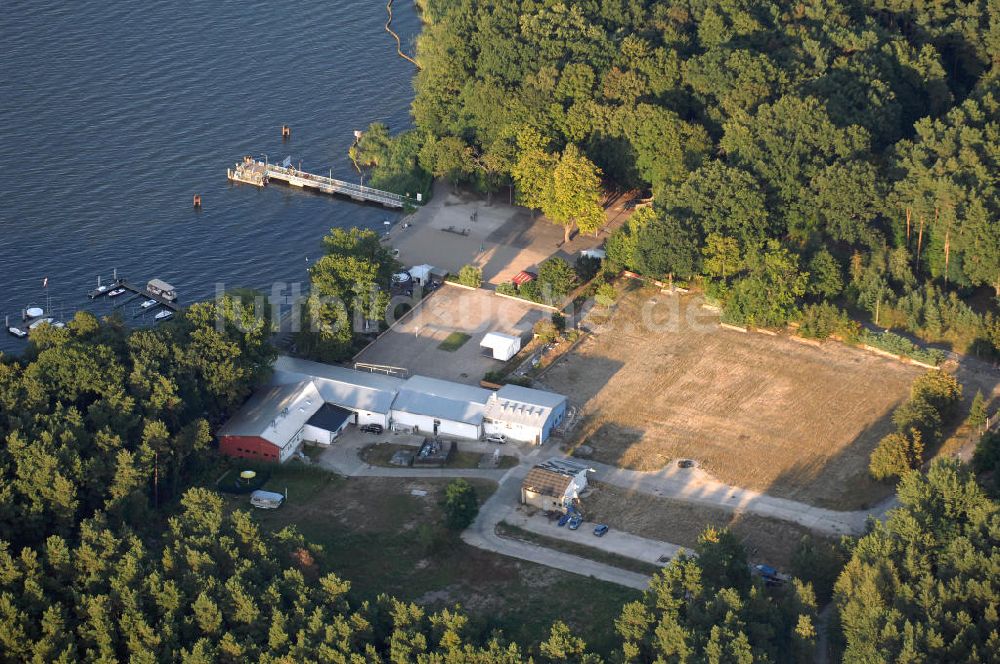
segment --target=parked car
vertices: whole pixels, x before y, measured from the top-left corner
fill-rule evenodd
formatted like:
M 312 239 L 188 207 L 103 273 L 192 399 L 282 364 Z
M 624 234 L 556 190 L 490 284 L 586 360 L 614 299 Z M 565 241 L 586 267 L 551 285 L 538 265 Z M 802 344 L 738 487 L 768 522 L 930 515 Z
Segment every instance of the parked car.
M 486 442 L 497 444 L 502 444 L 506 443 L 506 436 L 503 434 L 491 434 L 486 437 Z
M 360 426 L 360 430 L 365 433 L 369 433 L 378 435 L 383 433 L 384 429 L 381 425 L 372 423 Z
M 609 526 L 605 524 L 598 524 L 593 531 L 595 536 L 599 537 L 603 537 L 609 530 Z
M 569 521 L 568 526 L 570 530 L 575 530 L 579 528 L 583 521 L 582 517 L 578 515 L 574 515 Z
M 566 525 L 572 518 L 570 514 L 563 514 L 559 519 L 556 526 L 562 527 Z

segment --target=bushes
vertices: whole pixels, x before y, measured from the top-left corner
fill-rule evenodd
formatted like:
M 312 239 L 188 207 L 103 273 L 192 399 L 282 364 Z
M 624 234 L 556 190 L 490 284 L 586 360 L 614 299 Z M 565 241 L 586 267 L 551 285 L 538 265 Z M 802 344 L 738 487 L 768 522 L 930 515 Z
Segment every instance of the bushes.
M 499 294 L 508 296 L 517 297 L 518 295 L 518 288 L 514 283 L 510 282 L 505 282 L 497 285 L 495 292 Z
M 445 513 L 445 522 L 448 528 L 455 530 L 461 530 L 469 526 L 477 516 L 479 507 L 475 490 L 465 479 L 457 479 L 450 482 L 445 489 L 444 509 Z
M 466 264 L 460 269 L 457 280 L 459 284 L 474 288 L 480 288 L 482 281 L 482 270 L 475 266 Z
M 859 342 L 892 353 L 934 366 L 940 364 L 944 359 L 944 353 L 937 349 L 922 349 L 903 337 L 888 331 L 880 333 L 874 333 L 866 329 L 861 332 L 858 338 Z
M 546 319 L 541 319 L 534 325 L 533 330 L 534 334 L 542 341 L 545 343 L 550 343 L 556 340 L 559 336 L 560 332 L 556 325 L 553 321 Z
M 931 371 L 913 381 L 909 399 L 895 410 L 892 419 L 898 431 L 883 438 L 870 456 L 869 473 L 877 480 L 903 476 L 908 470 L 919 467 L 923 460 L 924 441 L 933 446 L 939 443 L 943 435 L 943 425 L 954 418 L 957 406 L 961 398 L 961 386 L 953 376 L 939 371 Z
M 596 289 L 595 300 L 600 306 L 610 307 L 617 300 L 617 293 L 613 285 L 608 283 L 603 283 Z
M 549 304 L 555 304 L 563 300 L 577 283 L 577 273 L 569 263 L 558 257 L 551 257 L 540 264 L 537 282 L 542 302 Z
M 922 462 L 923 448 L 920 431 L 912 430 L 909 436 L 898 432 L 890 434 L 882 439 L 870 457 L 869 471 L 873 478 L 881 480 L 893 477 L 900 477 L 910 470 L 918 467 Z
M 848 342 L 854 342 L 859 336 L 860 324 L 850 318 L 846 312 L 831 304 L 825 303 L 807 305 L 803 310 L 799 333 L 804 337 L 818 339 L 825 339 L 831 336 L 835 335 Z

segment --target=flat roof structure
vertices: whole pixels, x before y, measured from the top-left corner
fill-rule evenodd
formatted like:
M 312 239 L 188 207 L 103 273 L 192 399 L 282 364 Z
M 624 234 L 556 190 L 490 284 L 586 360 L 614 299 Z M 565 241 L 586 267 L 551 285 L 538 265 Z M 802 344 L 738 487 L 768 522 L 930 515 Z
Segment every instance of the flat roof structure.
M 271 383 L 281 383 L 312 378 L 326 402 L 352 409 L 381 413 L 388 413 L 397 394 L 406 381 L 396 377 L 357 371 L 352 369 L 280 355 L 274 365 L 274 376 Z
M 493 393 L 487 389 L 421 376 L 414 376 L 406 380 L 395 401 L 392 405 L 393 410 L 471 424 L 478 425 L 482 422 L 486 403 Z
M 219 431 L 219 437 L 234 436 L 259 437 L 281 447 L 323 406 L 324 401 L 313 381 L 308 380 L 297 383 L 271 386 L 255 393 L 248 401 Z
M 307 424 L 328 431 L 336 432 L 342 427 L 347 420 L 353 417 L 354 412 L 335 405 L 324 403 L 322 407 L 305 423 Z

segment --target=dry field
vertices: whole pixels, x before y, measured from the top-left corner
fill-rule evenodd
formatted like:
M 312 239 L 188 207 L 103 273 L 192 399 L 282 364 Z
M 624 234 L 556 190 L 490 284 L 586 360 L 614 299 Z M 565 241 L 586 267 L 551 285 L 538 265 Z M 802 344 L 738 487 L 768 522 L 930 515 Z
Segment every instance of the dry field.
M 614 315 L 577 349 L 553 367 L 542 379 L 546 385 L 584 407 L 571 443 L 592 445 L 596 460 L 642 471 L 659 468 L 672 459 L 691 457 L 721 481 L 830 508 L 864 509 L 891 493 L 891 486 L 874 482 L 867 477 L 868 456 L 881 437 L 892 430 L 891 411 L 907 397 L 910 383 L 923 370 L 832 342 L 815 347 L 798 343 L 786 337 L 737 332 L 718 327 L 715 316 L 700 307 L 700 298 L 664 295 L 652 289 L 633 287 L 621 297 Z
M 700 535 L 706 527 L 727 528 L 745 545 L 750 562 L 767 564 L 787 572 L 797 543 L 806 535 L 822 539 L 804 527 L 784 521 L 747 514 L 734 514 L 730 511 L 661 498 L 599 482 L 592 482 L 594 490 L 583 498 L 583 508 L 589 521 L 607 523 L 613 528 L 644 537 L 674 543 L 693 551 Z

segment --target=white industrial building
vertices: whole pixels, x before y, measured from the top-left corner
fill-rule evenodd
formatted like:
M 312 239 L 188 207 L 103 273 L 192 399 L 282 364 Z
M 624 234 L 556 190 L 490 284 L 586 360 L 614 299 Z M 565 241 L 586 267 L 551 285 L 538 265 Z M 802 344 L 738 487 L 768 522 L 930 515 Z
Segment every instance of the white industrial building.
M 285 385 L 274 385 L 256 393 L 247 402 L 219 431 L 220 451 L 230 456 L 282 462 L 290 458 L 299 448 L 307 422 L 323 407 L 324 403 L 314 383 L 310 379 Z
M 388 428 L 390 411 L 393 401 L 405 381 L 396 377 L 357 371 L 346 368 L 279 355 L 274 365 L 273 384 L 296 383 L 305 380 L 312 380 L 326 403 L 341 407 L 354 413 L 353 423 L 361 425 L 372 423 Z
M 495 332 L 489 332 L 483 338 L 480 343 L 480 347 L 486 351 L 485 353 L 498 360 L 506 361 L 512 358 L 521 348 L 521 337 Z
M 446 437 L 476 440 L 493 433 L 503 434 L 512 440 L 542 444 L 566 414 L 566 398 L 550 392 L 508 385 L 495 392 L 474 386 L 421 376 L 405 378 L 371 373 L 283 356 L 276 360 L 271 384 L 275 386 L 290 386 L 310 382 L 328 408 L 312 410 L 305 419 L 316 418 L 305 423 L 301 438 L 328 444 L 349 424 L 378 424 L 384 427 Z
M 485 435 L 502 434 L 513 440 L 540 444 L 545 441 L 566 415 L 567 398 L 555 393 L 512 385 L 505 385 L 498 391 L 491 394 L 484 412 L 483 427 Z

